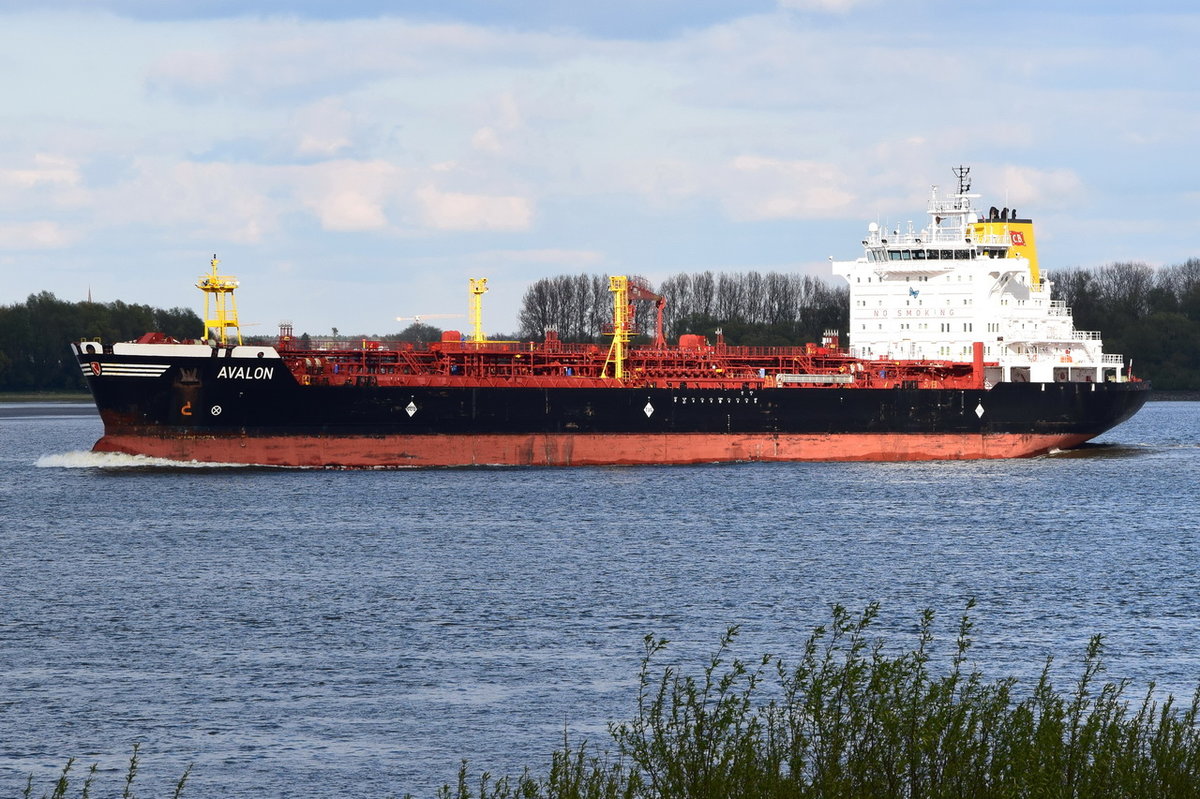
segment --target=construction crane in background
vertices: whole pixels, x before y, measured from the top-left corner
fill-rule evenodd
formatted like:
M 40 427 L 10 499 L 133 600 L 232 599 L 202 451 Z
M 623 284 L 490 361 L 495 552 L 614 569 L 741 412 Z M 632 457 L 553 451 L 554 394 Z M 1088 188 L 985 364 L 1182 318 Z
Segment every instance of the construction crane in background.
M 462 318 L 463 314 L 419 314 L 411 316 L 397 316 L 395 321 L 408 322 L 415 324 L 424 324 L 425 320 L 436 319 Z
M 482 312 L 482 295 L 487 292 L 487 278 L 469 278 L 469 285 L 470 294 L 469 303 L 469 315 L 471 330 L 468 340 L 475 343 L 483 343 L 487 341 L 486 337 L 483 331 Z M 397 316 L 396 321 L 418 324 L 425 324 L 428 320 L 462 318 L 463 314 L 451 314 L 437 313 L 435 314 L 416 314 L 409 316 Z

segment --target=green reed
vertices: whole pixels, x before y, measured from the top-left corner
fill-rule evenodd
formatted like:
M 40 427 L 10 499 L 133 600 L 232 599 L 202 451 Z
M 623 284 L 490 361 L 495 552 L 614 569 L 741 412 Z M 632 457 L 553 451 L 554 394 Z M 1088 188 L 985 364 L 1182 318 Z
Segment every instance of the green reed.
M 749 662 L 731 654 L 738 628 L 729 628 L 698 674 L 687 674 L 674 665 L 658 665 L 669 642 L 648 635 L 640 665 L 636 713 L 627 721 L 610 724 L 607 749 L 573 741 L 565 734 L 545 773 L 472 777 L 464 761 L 454 782 L 437 791 L 438 799 L 786 799 L 886 797 L 892 799 L 1175 797 L 1200 797 L 1200 688 L 1187 708 L 1178 707 L 1172 697 L 1157 701 L 1153 684 L 1136 700 L 1127 699 L 1128 681 L 1101 682 L 1103 641 L 1093 636 L 1084 652 L 1081 673 L 1065 693 L 1056 689 L 1051 680 L 1052 659 L 1047 659 L 1035 684 L 1021 689 L 1013 676 L 989 682 L 967 662 L 972 640 L 971 602 L 959 621 L 956 641 L 947 656 L 936 657 L 933 612 L 922 613 L 914 646 L 896 654 L 872 634 L 879 607 L 872 603 L 858 616 L 835 606 L 830 623 L 814 629 L 793 665 L 770 654 Z M 42 799 L 67 799 L 73 761 L 68 761 L 53 789 Z M 136 744 L 126 776 L 123 799 L 130 799 L 139 762 Z M 97 772 L 94 765 L 80 788 L 79 799 L 89 799 Z M 176 784 L 175 799 L 181 797 L 191 767 Z M 23 799 L 34 797 L 31 775 Z
M 75 759 L 71 758 L 66 762 L 50 792 L 41 794 L 41 799 L 68 799 L 71 784 L 71 772 L 75 765 Z M 121 799 L 136 799 L 133 789 L 133 783 L 140 767 L 139 744 L 134 742 L 128 766 L 125 771 Z M 94 763 L 89 769 L 87 774 L 79 788 L 78 799 L 90 799 L 96 782 L 98 764 Z M 172 799 L 180 799 L 192 769 L 189 765 L 176 784 Z M 33 774 L 28 779 L 21 799 L 31 799 L 35 797 L 33 785 Z
M 439 799 L 575 799 L 749 797 L 904 797 L 914 799 L 953 797 L 1200 797 L 1200 689 L 1183 711 L 1169 698 L 1158 704 L 1152 684 L 1137 703 L 1126 700 L 1127 681 L 1102 683 L 1102 638 L 1092 638 L 1083 656 L 1082 672 L 1066 694 L 1052 686 L 1049 658 L 1031 690 L 1018 691 L 1015 677 L 988 682 L 978 670 L 966 668 L 972 629 L 971 602 L 961 618 L 954 648 L 946 662 L 934 665 L 933 612 L 922 613 L 914 647 L 894 655 L 868 633 L 879 612 L 874 603 L 857 616 L 835 606 L 830 623 L 813 631 L 794 666 L 770 655 L 748 662 L 730 654 L 738 629 L 729 629 L 698 675 L 688 675 L 671 665 L 657 666 L 668 641 L 647 636 L 641 662 L 637 711 L 631 720 L 609 725 L 611 752 L 596 753 L 585 743 L 577 746 L 565 737 L 546 774 L 471 781 L 465 762 L 454 786 L 443 786 Z

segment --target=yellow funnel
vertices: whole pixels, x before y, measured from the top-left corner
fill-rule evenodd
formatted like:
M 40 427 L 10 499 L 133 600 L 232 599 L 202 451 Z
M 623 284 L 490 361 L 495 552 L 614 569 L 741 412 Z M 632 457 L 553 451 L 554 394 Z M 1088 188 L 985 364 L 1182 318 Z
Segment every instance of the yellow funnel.
M 1035 289 L 1040 285 L 1040 276 L 1033 224 L 1030 219 L 1016 219 L 1000 220 L 991 218 L 987 220 L 975 223 L 972 227 L 972 234 L 975 240 L 987 241 L 994 237 L 1001 241 L 1008 241 L 1010 245 L 1008 252 L 1008 258 L 1023 257 L 1029 261 L 1031 284 Z

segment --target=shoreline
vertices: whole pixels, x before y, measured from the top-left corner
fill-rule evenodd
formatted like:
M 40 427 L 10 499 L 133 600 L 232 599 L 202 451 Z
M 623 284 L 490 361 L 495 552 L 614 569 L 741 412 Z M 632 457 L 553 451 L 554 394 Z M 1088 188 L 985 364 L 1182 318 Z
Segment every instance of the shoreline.
M 16 392 L 9 394 L 0 393 L 0 419 L 60 417 L 98 417 L 98 412 L 90 395 L 73 392 L 36 393 L 32 392 Z
M 29 403 L 92 403 L 92 396 L 89 392 L 69 391 L 54 391 L 40 392 L 30 391 L 4 392 L 0 391 L 0 404 Z

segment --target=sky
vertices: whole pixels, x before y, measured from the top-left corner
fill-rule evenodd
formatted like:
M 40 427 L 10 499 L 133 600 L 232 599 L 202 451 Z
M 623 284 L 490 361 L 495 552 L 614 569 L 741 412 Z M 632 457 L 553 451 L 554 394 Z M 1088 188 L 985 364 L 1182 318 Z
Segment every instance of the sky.
M 613 0 L 595 4 L 549 0 L 322 0 L 0 0 L 0 305 L 19 303 L 32 293 L 203 310 L 196 282 L 215 253 L 222 271 L 241 280 L 237 301 L 246 334 L 271 335 L 284 320 L 300 333 L 387 334 L 403 328 L 396 316 L 437 315 L 439 327 L 467 327 L 468 278 L 487 277 L 484 325 L 490 334 L 515 332 L 521 296 L 536 279 L 563 274 L 638 274 L 655 281 L 683 271 L 795 271 L 829 278 L 829 257 L 857 258 L 868 222 L 923 225 L 931 185 L 953 188 L 953 166 L 968 165 L 981 206 L 1011 206 L 1035 220 L 1042 269 L 1100 266 L 1122 260 L 1169 266 L 1197 256 L 1200 211 L 1200 55 L 1200 9 L 1193 2 L 869 0 Z

